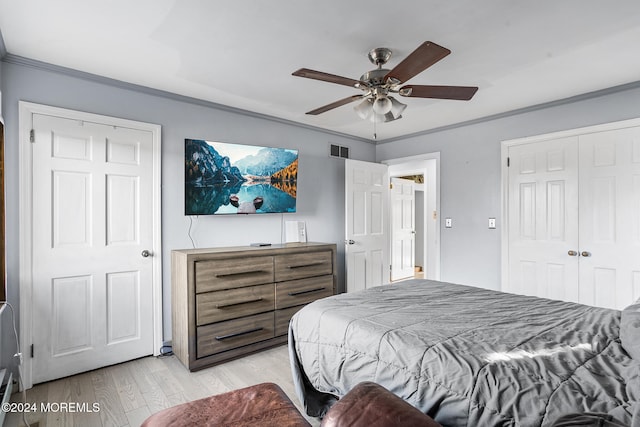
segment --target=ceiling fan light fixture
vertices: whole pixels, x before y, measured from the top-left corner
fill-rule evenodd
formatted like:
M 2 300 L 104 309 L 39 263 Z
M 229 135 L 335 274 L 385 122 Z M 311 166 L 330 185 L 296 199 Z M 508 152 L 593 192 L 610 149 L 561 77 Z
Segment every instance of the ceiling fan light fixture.
M 379 96 L 379 97 L 375 99 L 371 97 L 365 99 L 354 108 L 354 110 L 361 119 L 377 123 L 384 123 L 396 120 L 402 118 L 402 112 L 406 109 L 407 105 L 402 103 L 390 96 L 384 96 L 385 102 L 388 102 L 391 107 L 390 110 L 385 113 L 380 113 L 376 111 L 376 99 L 383 98 Z
M 356 106 L 355 105 L 354 109 L 360 118 L 365 120 L 371 117 L 372 117 L 372 109 L 373 101 L 371 98 L 367 98 L 360 103 Z
M 406 109 L 407 105 L 400 102 L 394 98 L 390 96 L 388 98 L 391 102 L 392 103 L 392 107 L 390 111 L 393 115 L 395 120 L 396 119 L 400 118 L 402 113 Z
M 378 114 L 383 115 L 387 114 L 391 111 L 393 107 L 393 102 L 386 96 L 382 96 L 378 95 L 373 103 L 373 111 Z

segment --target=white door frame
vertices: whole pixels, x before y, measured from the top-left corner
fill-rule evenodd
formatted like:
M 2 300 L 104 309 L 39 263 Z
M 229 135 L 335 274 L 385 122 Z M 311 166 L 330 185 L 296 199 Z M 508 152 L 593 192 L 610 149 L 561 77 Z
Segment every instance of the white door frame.
M 386 160 L 381 162 L 389 166 L 389 177 L 395 177 L 404 175 L 423 174 L 425 178 L 424 217 L 424 224 L 425 236 L 423 236 L 424 246 L 423 250 L 424 256 L 423 266 L 425 266 L 426 273 L 425 278 L 435 280 L 440 280 L 441 275 L 440 234 L 440 151 L 419 155 Z M 435 213 L 435 221 L 428 220 Z
M 635 127 L 640 126 L 640 118 L 614 122 L 578 128 L 538 135 L 503 141 L 501 143 L 501 169 L 502 191 L 501 189 L 502 218 L 503 224 L 501 232 L 501 290 L 508 289 L 509 265 L 509 238 L 508 233 L 509 227 L 508 220 L 509 216 L 508 208 L 509 198 L 508 200 L 509 189 L 507 160 L 509 147 L 524 144 L 534 143 L 552 139 L 558 139 L 567 137 L 578 136 L 583 134 L 607 131 L 630 127 Z
M 33 262 L 31 245 L 33 220 L 32 211 L 32 146 L 30 142 L 31 118 L 33 114 L 50 115 L 72 119 L 149 131 L 153 134 L 153 230 L 152 285 L 153 335 L 154 355 L 158 355 L 162 344 L 162 255 L 161 232 L 161 126 L 157 125 L 44 105 L 19 101 L 19 143 L 20 147 L 19 206 L 19 235 L 20 249 L 19 272 L 20 312 L 20 341 L 25 346 L 22 350 L 23 354 L 28 353 L 26 348 L 32 341 L 33 333 L 32 310 L 32 272 Z M 23 387 L 27 389 L 32 387 L 32 359 L 26 354 L 23 358 Z

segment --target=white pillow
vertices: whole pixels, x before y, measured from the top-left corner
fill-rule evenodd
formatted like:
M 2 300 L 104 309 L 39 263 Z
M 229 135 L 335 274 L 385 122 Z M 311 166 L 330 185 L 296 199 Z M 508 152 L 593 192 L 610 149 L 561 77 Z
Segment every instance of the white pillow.
M 640 362 L 640 300 L 624 309 L 621 314 L 620 329 L 620 337 L 622 345 L 629 355 Z

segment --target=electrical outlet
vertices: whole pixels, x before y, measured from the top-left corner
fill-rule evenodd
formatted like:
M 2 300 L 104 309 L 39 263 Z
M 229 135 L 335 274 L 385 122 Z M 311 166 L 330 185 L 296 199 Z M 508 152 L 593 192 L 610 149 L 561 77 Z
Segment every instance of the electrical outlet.
M 488 228 L 491 229 L 495 229 L 496 227 L 496 219 L 494 218 L 489 218 L 488 223 Z
M 448 228 L 452 228 L 452 219 L 450 218 L 445 218 L 445 227 Z

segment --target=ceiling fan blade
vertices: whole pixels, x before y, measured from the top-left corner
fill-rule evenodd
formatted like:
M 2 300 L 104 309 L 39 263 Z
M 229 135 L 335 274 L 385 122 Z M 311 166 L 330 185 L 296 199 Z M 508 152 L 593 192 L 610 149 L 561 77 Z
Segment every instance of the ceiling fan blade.
M 385 81 L 390 78 L 400 83 L 405 82 L 425 70 L 451 53 L 452 51 L 427 40 L 402 61 L 391 70 L 385 77 Z
M 478 90 L 478 87 L 460 86 L 443 86 L 421 85 L 408 85 L 401 88 L 400 87 L 399 94 L 406 97 L 429 98 L 459 100 L 470 100 Z
M 293 76 L 303 77 L 313 79 L 339 84 L 352 87 L 359 87 L 362 83 L 358 80 L 348 78 L 340 76 L 304 68 L 302 68 L 292 73 Z
M 318 115 L 320 114 L 341 106 L 355 101 L 363 98 L 363 95 L 352 95 L 352 96 L 336 101 L 308 112 L 305 114 L 312 115 Z

